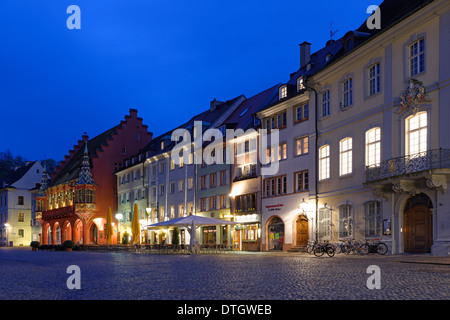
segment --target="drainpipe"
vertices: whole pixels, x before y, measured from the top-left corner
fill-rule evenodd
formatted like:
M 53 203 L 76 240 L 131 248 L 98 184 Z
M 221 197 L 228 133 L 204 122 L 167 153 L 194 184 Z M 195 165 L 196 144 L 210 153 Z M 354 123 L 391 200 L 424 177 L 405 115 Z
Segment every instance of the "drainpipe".
M 318 240 L 318 205 L 319 201 L 318 192 L 319 168 L 318 163 L 318 136 L 319 138 L 318 131 L 318 95 L 316 89 L 308 85 L 307 81 L 308 77 L 304 76 L 304 80 L 303 82 L 306 90 L 314 92 L 315 100 L 315 121 L 314 125 L 315 139 L 314 158 L 315 190 L 315 228 L 316 240 Z

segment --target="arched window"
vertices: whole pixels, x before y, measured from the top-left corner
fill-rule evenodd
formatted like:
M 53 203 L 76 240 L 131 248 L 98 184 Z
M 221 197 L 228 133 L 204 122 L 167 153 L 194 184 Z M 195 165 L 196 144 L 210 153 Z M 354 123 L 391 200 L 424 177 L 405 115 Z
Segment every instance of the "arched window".
M 381 158 L 380 154 L 381 150 L 381 144 L 380 140 L 381 131 L 379 127 L 377 127 L 367 131 L 365 136 L 366 144 L 365 148 L 366 158 L 366 167 L 376 167 L 380 166 Z
M 340 141 L 340 175 L 344 175 L 352 173 L 352 138 L 345 138 Z
M 319 180 L 322 180 L 330 178 L 330 146 L 328 145 L 323 145 L 319 150 Z
M 427 140 L 428 133 L 427 126 L 427 111 L 421 112 L 409 117 L 405 120 L 406 134 L 405 136 L 406 140 L 405 147 L 405 151 L 406 155 L 411 155 L 427 151 L 428 147 Z

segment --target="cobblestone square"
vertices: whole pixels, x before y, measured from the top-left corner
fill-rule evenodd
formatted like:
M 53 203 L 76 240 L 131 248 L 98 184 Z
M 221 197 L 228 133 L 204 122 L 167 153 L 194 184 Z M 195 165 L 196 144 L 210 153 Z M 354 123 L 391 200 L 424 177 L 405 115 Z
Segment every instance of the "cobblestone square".
M 61 299 L 68 300 L 81 299 L 174 300 L 331 300 L 339 299 L 400 300 L 418 299 L 433 300 L 449 300 L 450 274 L 449 258 L 430 261 L 431 257 L 423 256 L 380 256 L 376 255 L 362 256 L 350 256 L 338 255 L 333 258 L 319 258 L 303 253 L 246 253 L 203 255 L 152 255 L 129 252 L 72 252 L 42 251 L 32 252 L 30 248 L 0 248 L 0 300 L 35 299 Z M 66 283 L 71 274 L 66 271 L 70 265 L 79 265 L 81 276 L 81 289 L 68 289 Z M 367 289 L 367 279 L 372 275 L 367 273 L 367 267 L 377 265 L 381 271 L 381 289 Z

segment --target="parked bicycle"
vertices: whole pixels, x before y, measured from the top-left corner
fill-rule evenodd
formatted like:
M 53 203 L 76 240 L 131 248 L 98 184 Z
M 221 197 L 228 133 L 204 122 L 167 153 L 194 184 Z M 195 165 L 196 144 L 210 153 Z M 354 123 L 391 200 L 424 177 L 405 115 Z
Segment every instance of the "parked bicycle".
M 326 252 L 329 257 L 333 257 L 335 254 L 335 250 L 333 246 L 328 242 L 326 242 L 322 244 L 318 244 L 318 245 L 314 250 L 314 254 L 316 257 L 320 257 L 324 255 Z
M 366 243 L 362 244 L 361 247 L 361 254 L 365 255 L 371 253 L 377 253 L 381 255 L 385 255 L 388 251 L 388 248 L 386 244 L 382 242 L 377 241 L 379 242 L 369 243 L 367 240 Z
M 311 240 L 308 244 L 306 249 L 307 253 L 312 254 L 313 254 L 315 249 L 318 247 L 319 243 L 317 240 L 314 240 L 312 243 Z

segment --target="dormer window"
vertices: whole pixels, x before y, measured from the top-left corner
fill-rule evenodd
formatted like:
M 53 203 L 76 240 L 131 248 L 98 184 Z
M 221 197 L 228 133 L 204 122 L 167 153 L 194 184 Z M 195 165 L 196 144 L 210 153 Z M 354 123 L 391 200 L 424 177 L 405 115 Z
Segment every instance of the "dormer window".
M 165 149 L 164 148 L 164 141 L 161 141 L 161 150 Z
M 297 91 L 299 92 L 301 90 L 305 89 L 304 83 L 304 79 L 303 77 L 299 77 L 297 80 Z
M 329 53 L 327 53 L 325 57 L 325 61 L 328 62 L 331 58 L 332 55 Z
M 311 63 L 308 63 L 306 66 L 306 71 L 309 71 L 311 68 Z
M 286 98 L 287 96 L 287 87 L 286 85 L 282 85 L 284 86 L 280 87 L 279 94 L 279 98 L 280 100 Z

